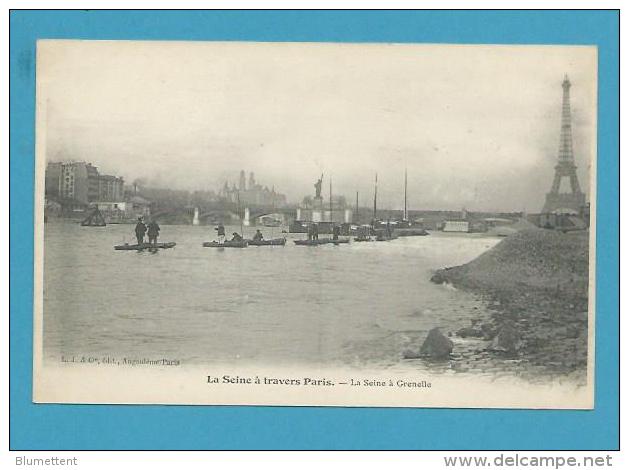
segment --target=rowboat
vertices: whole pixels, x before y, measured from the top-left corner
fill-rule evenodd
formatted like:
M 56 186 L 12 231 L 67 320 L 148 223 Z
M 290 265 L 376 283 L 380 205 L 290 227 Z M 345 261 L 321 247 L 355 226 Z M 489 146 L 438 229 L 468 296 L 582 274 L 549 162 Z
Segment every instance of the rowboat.
M 274 238 L 276 239 L 260 240 L 247 240 L 248 245 L 253 246 L 283 246 L 287 243 L 285 238 Z
M 158 249 L 165 249 L 172 248 L 177 244 L 174 242 L 166 242 L 153 244 L 148 243 L 136 244 L 130 244 L 126 243 L 122 245 L 118 245 L 114 246 L 114 250 L 132 250 L 139 251 L 147 249 L 151 250 Z
M 323 245 L 327 243 L 327 239 L 322 239 L 318 240 L 294 240 L 294 243 L 299 246 L 314 246 Z
M 385 234 L 378 234 L 376 237 L 376 241 L 380 241 L 378 242 L 385 241 L 389 241 L 394 240 L 398 238 L 397 235 L 392 235 L 388 236 Z
M 396 229 L 395 234 L 399 237 L 421 236 L 425 236 L 429 235 L 429 231 L 428 233 L 425 229 L 420 228 L 418 229 L 409 228 L 405 229 Z
M 221 243 L 216 241 L 208 242 L 204 242 L 203 247 L 226 248 L 244 248 L 248 246 L 247 240 L 237 241 L 226 240 Z
M 326 239 L 308 240 L 294 240 L 294 243 L 299 246 L 316 246 L 328 244 L 332 244 L 336 245 L 349 243 L 349 239 L 342 239 L 334 240 L 330 238 L 324 238 Z

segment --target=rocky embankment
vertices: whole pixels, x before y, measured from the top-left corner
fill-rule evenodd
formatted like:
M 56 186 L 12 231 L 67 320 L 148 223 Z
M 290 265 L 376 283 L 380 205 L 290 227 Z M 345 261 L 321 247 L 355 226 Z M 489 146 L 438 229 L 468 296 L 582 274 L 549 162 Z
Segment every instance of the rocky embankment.
M 588 231 L 562 233 L 539 229 L 526 229 L 510 236 L 488 251 L 465 265 L 437 270 L 431 280 L 436 283 L 449 283 L 459 289 L 477 293 L 486 301 L 492 313 L 490 318 L 480 319 L 454 333 L 461 338 L 472 337 L 484 340 L 485 347 L 478 356 L 486 359 L 487 355 L 508 358 L 519 364 L 524 363 L 537 374 L 554 377 L 574 374 L 580 381 L 584 381 L 587 363 L 588 309 Z

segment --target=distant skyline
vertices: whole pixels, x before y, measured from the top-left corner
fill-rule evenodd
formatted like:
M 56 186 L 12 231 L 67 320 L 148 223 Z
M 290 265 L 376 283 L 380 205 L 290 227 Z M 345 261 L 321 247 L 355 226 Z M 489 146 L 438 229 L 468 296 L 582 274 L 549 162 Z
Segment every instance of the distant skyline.
M 74 160 L 91 162 L 104 172 L 123 176 L 128 184 L 141 177 L 153 185 L 178 189 L 219 191 L 226 180 L 237 183 L 240 170 L 255 172 L 257 181 L 285 194 L 292 204 L 314 193 L 313 183 L 324 172 L 324 198 L 332 176 L 334 193 L 353 201 L 358 190 L 361 206 L 368 206 L 373 196 L 373 176 L 378 173 L 379 208 L 400 209 L 403 205 L 404 170 L 408 168 L 409 208 L 491 211 L 539 211 L 551 184 L 558 151 L 562 95 L 561 84 L 565 74 L 570 76 L 574 149 L 581 187 L 589 196 L 589 166 L 596 150 L 596 48 L 578 46 L 459 46 L 372 44 L 157 42 L 113 41 L 45 41 L 38 43 L 38 117 L 45 120 L 44 137 L 47 161 Z

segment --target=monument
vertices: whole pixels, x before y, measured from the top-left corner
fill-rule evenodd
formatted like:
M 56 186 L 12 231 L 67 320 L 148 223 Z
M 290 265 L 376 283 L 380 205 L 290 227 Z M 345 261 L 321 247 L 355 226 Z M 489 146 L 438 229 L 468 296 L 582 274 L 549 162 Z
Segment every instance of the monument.
M 576 171 L 577 167 L 574 161 L 571 124 L 570 91 L 571 84 L 566 74 L 562 84 L 563 92 L 562 114 L 559 153 L 558 158 L 558 162 L 555 168 L 555 174 L 550 192 L 546 196 L 546 201 L 542 211 L 544 213 L 561 212 L 571 212 L 578 213 L 585 204 L 585 194 L 581 191 L 578 180 Z M 569 178 L 570 192 L 560 192 L 561 183 L 564 178 Z
M 320 226 L 321 233 L 329 233 L 325 231 L 328 225 L 348 223 L 352 220 L 352 210 L 348 208 L 345 199 L 342 195 L 338 195 L 332 198 L 330 185 L 329 207 L 324 203 L 324 199 L 322 193 L 323 173 L 314 184 L 315 193 L 314 197 L 310 195 L 305 196 L 303 200 L 296 210 L 296 219 L 297 223 L 291 231 L 303 231 L 304 225 L 298 225 L 302 222 L 313 222 L 326 225 L 325 227 Z
M 320 209 L 322 208 L 323 199 L 321 195 L 322 189 L 323 173 L 320 178 L 316 181 L 314 185 L 315 189 L 315 196 L 313 200 L 313 204 L 315 208 Z

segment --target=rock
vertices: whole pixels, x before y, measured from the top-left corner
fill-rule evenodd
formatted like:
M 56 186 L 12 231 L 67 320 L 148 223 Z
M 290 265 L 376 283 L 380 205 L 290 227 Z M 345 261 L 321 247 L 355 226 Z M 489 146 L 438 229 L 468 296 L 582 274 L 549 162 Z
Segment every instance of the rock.
M 480 338 L 484 337 L 484 333 L 481 329 L 470 327 L 466 327 L 459 329 L 456 333 L 456 335 L 462 338 L 472 337 L 476 338 Z
M 430 281 L 437 284 L 443 284 L 448 282 L 447 278 L 443 274 L 441 271 L 437 271 L 431 278 Z
M 493 329 L 491 325 L 486 323 L 482 323 L 484 324 L 481 324 L 481 330 L 483 334 L 483 339 L 487 340 L 491 339 L 494 335 L 494 333 Z
M 498 333 L 494 338 L 488 348 L 488 350 L 496 352 L 501 352 L 509 354 L 516 354 L 520 346 L 520 340 L 517 328 L 512 323 L 505 323 Z
M 420 353 L 410 350 L 405 350 L 403 353 L 403 358 L 406 359 L 417 359 L 422 357 Z
M 453 342 L 449 339 L 437 328 L 433 328 L 429 332 L 420 349 L 420 355 L 423 357 L 428 357 L 434 359 L 443 359 L 448 358 L 453 349 Z

